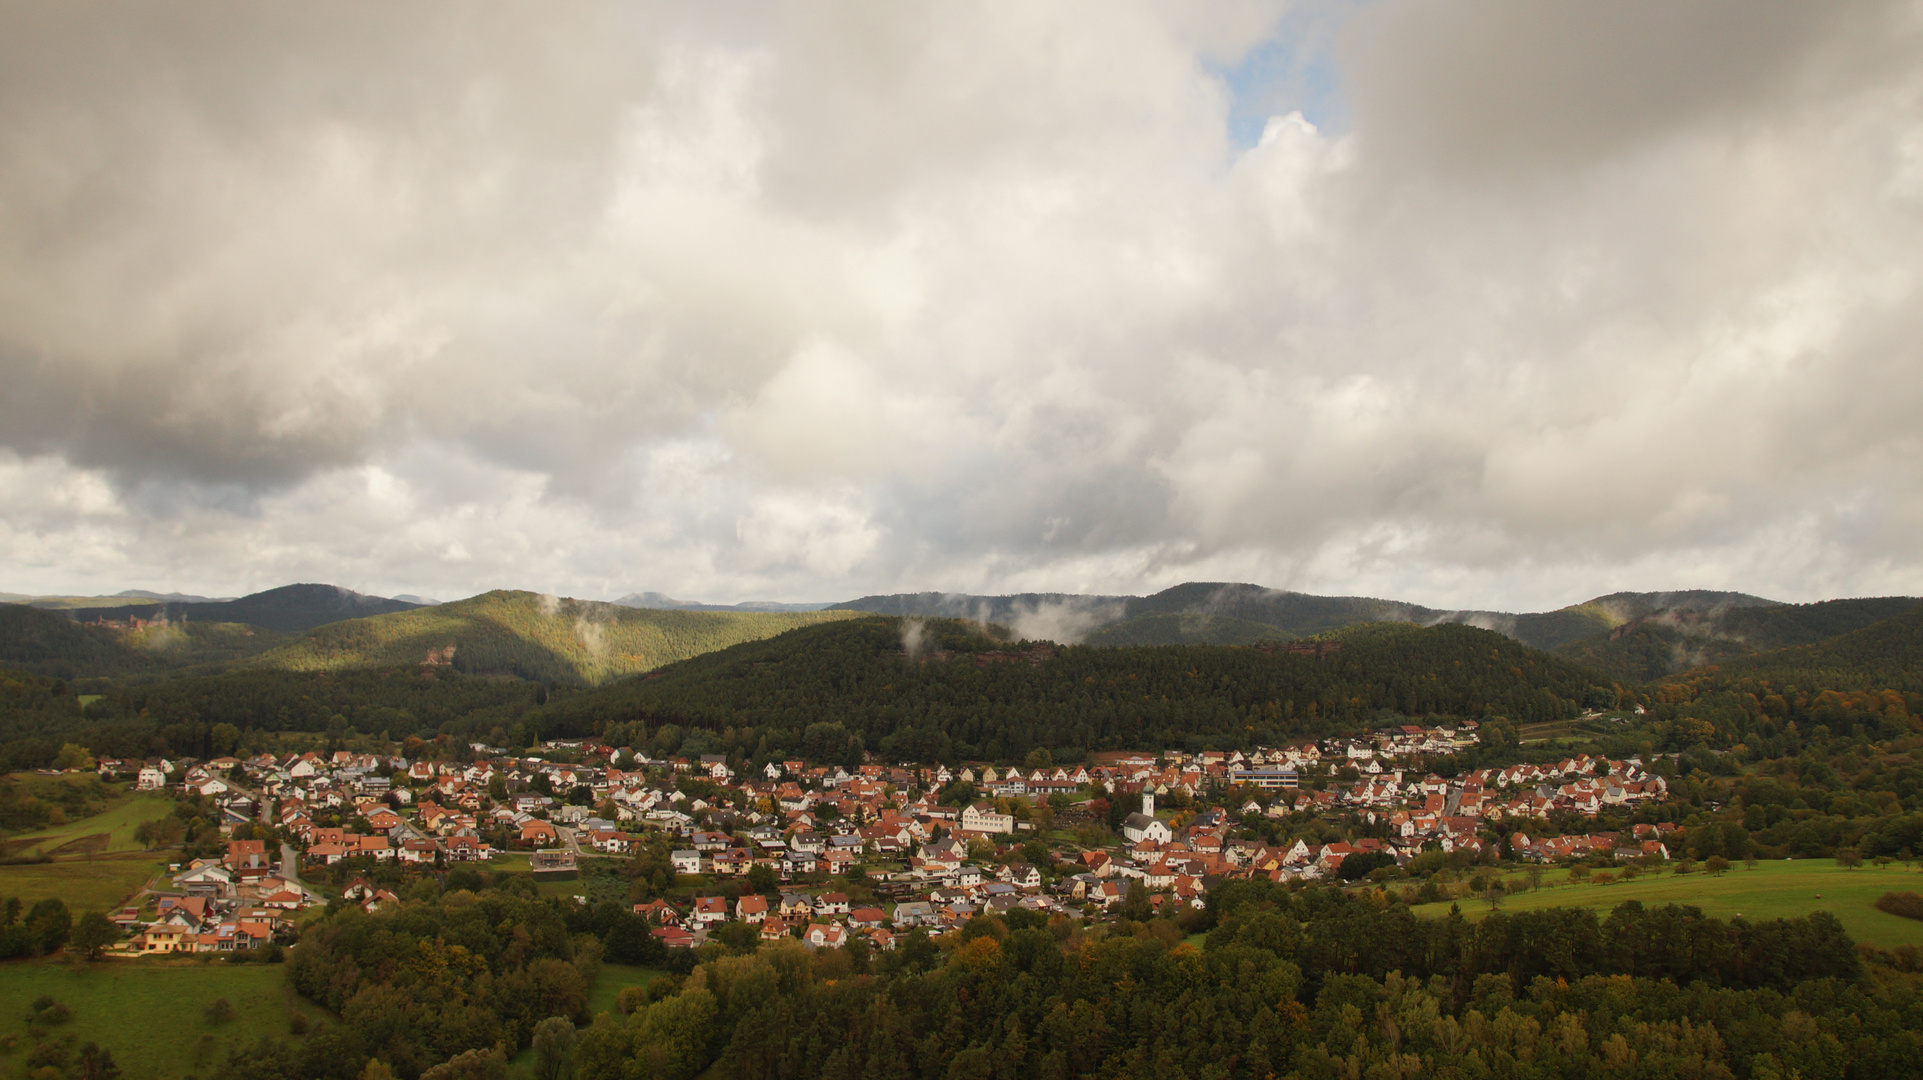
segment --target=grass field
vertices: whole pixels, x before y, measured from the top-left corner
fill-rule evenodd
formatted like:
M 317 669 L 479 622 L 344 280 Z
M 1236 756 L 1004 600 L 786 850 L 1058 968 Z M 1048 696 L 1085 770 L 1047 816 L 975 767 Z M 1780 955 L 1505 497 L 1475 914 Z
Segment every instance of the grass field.
M 658 969 L 631 965 L 603 964 L 589 995 L 590 1012 L 596 1015 L 615 1010 L 616 997 L 621 990 L 629 987 L 644 986 L 663 973 Z
M 0 897 L 18 897 L 28 905 L 48 897 L 58 897 L 76 914 L 89 910 L 112 911 L 155 875 L 166 868 L 165 856 L 141 851 L 85 858 L 62 859 L 49 863 L 0 865 Z
M 323 1010 L 292 995 L 282 965 L 140 961 L 83 964 L 45 961 L 11 963 L 0 969 L 0 1039 L 15 1035 L 21 1048 L 33 1045 L 27 1018 L 32 1001 L 44 993 L 70 1008 L 73 1017 L 66 1023 L 46 1030 L 47 1037 L 73 1036 L 76 1046 L 91 1041 L 111 1050 L 125 1080 L 168 1080 L 204 1070 L 205 1066 L 225 1059 L 227 1047 L 237 1041 L 250 1042 L 263 1035 L 288 1039 L 290 1013 L 297 1008 L 316 1022 L 325 1018 Z M 202 1010 L 218 998 L 225 998 L 236 1010 L 233 1020 L 217 1026 L 206 1019 Z M 0 1057 L 0 1068 L 13 1068 L 10 1058 Z
M 1835 915 L 1855 940 L 1889 948 L 1905 944 L 1923 946 L 1923 923 L 1875 910 L 1872 903 L 1886 891 L 1923 891 L 1923 871 L 1900 867 L 1846 869 L 1829 860 L 1760 861 L 1752 871 L 1740 864 L 1716 877 L 1701 871 L 1681 876 L 1665 873 L 1605 884 L 1567 882 L 1565 871 L 1549 871 L 1541 889 L 1508 895 L 1502 901 L 1501 910 L 1513 912 L 1552 907 L 1587 907 L 1605 910 L 1632 899 L 1649 906 L 1681 904 L 1699 906 L 1706 915 L 1724 919 L 1740 914 L 1752 919 L 1788 918 L 1823 910 Z M 1466 918 L 1477 919 L 1488 913 L 1487 902 L 1467 897 L 1455 901 Z M 1440 917 L 1448 912 L 1449 902 L 1415 907 L 1417 915 Z M 1521 875 L 1510 875 L 1511 882 L 1521 881 Z
M 644 986 L 664 973 L 658 969 L 631 965 L 603 964 L 588 994 L 589 1011 L 596 1016 L 615 1012 L 617 996 L 622 989 L 635 986 Z M 524 1046 L 511 1060 L 511 1064 L 531 1068 L 537 1062 L 533 1047 Z
M 142 823 L 166 817 L 173 809 L 173 800 L 155 794 L 144 793 L 134 795 L 101 813 L 62 825 L 9 837 L 5 841 L 9 854 L 49 854 L 57 858 L 73 855 L 141 851 L 142 845 L 134 839 L 134 831 Z
M 4 844 L 9 854 L 50 855 L 54 861 L 46 863 L 0 865 L 0 897 L 18 897 L 28 904 L 50 897 L 60 898 L 75 912 L 113 909 L 165 867 L 166 855 L 145 851 L 132 834 L 141 823 L 162 818 L 172 811 L 172 801 L 154 794 L 136 794 L 116 803 L 103 812 L 59 826 L 8 837 Z

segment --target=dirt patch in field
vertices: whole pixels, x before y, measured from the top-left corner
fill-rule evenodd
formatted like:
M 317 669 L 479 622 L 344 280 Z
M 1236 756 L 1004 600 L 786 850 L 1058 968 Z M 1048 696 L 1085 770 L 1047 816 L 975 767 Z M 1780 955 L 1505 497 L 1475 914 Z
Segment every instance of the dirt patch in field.
M 112 835 L 108 833 L 100 833 L 74 839 L 54 848 L 48 854 L 57 857 L 98 854 L 107 851 Z

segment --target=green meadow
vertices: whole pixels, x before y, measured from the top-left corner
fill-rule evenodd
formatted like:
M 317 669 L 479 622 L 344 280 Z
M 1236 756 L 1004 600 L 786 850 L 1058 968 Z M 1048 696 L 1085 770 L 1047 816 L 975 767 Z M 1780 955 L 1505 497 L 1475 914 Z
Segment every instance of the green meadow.
M 1923 946 L 1923 923 L 1878 911 L 1872 903 L 1887 891 L 1923 891 L 1923 871 L 1900 866 L 1845 868 L 1829 860 L 1759 861 L 1752 870 L 1739 863 L 1723 874 L 1712 875 L 1699 869 L 1686 875 L 1644 872 L 1632 880 L 1621 880 L 1619 871 L 1608 871 L 1618 879 L 1607 884 L 1569 882 L 1566 870 L 1547 871 L 1541 888 L 1509 894 L 1501 899 L 1500 910 L 1513 912 L 1553 907 L 1585 907 L 1606 910 L 1633 899 L 1651 907 L 1672 904 L 1697 906 L 1710 916 L 1726 920 L 1740 915 L 1753 920 L 1796 917 L 1820 910 L 1834 914 L 1854 939 L 1884 948 L 1906 945 Z M 1466 896 L 1454 901 L 1467 919 L 1481 918 L 1491 910 L 1484 899 Z M 1414 909 L 1419 916 L 1445 916 L 1452 902 L 1424 904 Z M 1513 888 L 1523 884 L 1524 875 L 1513 872 L 1506 877 Z
M 9 856 L 48 856 L 52 862 L 0 864 L 0 897 L 18 897 L 28 905 L 51 896 L 63 900 L 74 913 L 90 910 L 108 911 L 122 903 L 166 867 L 167 855 L 146 851 L 133 835 L 140 824 L 162 818 L 172 811 L 172 801 L 156 795 L 138 794 L 116 801 L 100 813 L 56 826 L 11 836 L 0 842 Z
M 142 851 L 142 846 L 133 836 L 139 824 L 167 817 L 173 810 L 173 800 L 153 793 L 139 793 L 128 797 L 100 813 L 71 822 L 5 838 L 8 855 L 51 855 L 56 858 L 83 855 Z
M 631 965 L 603 964 L 589 993 L 589 1009 L 595 1015 L 615 1012 L 617 996 L 621 990 L 631 987 L 644 987 L 655 978 L 664 973 L 658 969 Z
M 228 1046 L 265 1037 L 290 1038 L 290 1017 L 297 1010 L 316 1023 L 327 1018 L 322 1009 L 293 995 L 281 965 L 182 961 L 112 960 L 93 964 L 49 961 L 14 962 L 0 969 L 0 1067 L 10 1076 L 38 1039 L 72 1038 L 75 1048 L 91 1041 L 111 1051 L 125 1080 L 167 1080 L 208 1071 L 208 1067 L 225 1059 Z M 44 994 L 71 1010 L 68 1022 L 54 1026 L 27 1023 L 32 1003 Z M 204 1010 L 222 997 L 233 1007 L 233 1018 L 221 1024 L 209 1020 Z

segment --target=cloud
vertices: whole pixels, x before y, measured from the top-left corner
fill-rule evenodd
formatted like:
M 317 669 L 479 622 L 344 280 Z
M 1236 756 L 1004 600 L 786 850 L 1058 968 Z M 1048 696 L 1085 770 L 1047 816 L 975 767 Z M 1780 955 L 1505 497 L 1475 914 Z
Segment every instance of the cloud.
M 445 597 L 508 586 L 566 595 L 832 599 L 891 590 L 1136 592 L 1194 578 L 1401 597 L 1436 607 L 1529 610 L 1617 589 L 1728 587 L 1786 598 L 1923 589 L 1918 339 L 1923 338 L 1923 20 L 1914 5 L 1432 3 L 1189 6 L 1122 0 L 988 10 L 948 5 L 572 5 L 564 11 L 266 7 L 221 14 L 160 0 L 108 21 L 52 5 L 20 14 L 0 56 L 0 547 L 22 591 L 172 589 L 221 594 L 298 579 Z M 1253 147 L 1231 130 L 1251 105 L 1220 72 L 1322 49 L 1341 21 L 1336 132 L 1288 113 L 1289 79 L 1258 88 L 1279 106 Z

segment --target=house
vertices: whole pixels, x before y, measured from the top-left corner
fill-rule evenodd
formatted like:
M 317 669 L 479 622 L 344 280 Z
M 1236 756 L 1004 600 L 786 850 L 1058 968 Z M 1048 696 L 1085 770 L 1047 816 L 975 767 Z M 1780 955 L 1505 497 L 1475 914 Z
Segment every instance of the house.
M 677 926 L 664 926 L 655 928 L 650 932 L 668 948 L 690 949 L 695 947 L 696 941 L 693 935 L 687 931 Z
M 690 849 L 672 851 L 671 860 L 673 869 L 676 874 L 686 874 L 695 875 L 701 873 L 701 854 L 698 850 Z
M 1009 864 L 1001 875 L 1005 881 L 1019 888 L 1026 890 L 1040 889 L 1042 881 L 1041 875 L 1033 866 L 1020 862 Z
M 810 924 L 804 934 L 803 941 L 811 948 L 840 948 L 847 940 L 847 931 L 842 926 L 834 924 Z
M 522 842 L 534 847 L 552 846 L 558 842 L 558 834 L 553 824 L 535 818 L 523 824 L 519 832 L 519 837 Z
M 742 897 L 737 901 L 735 914 L 737 919 L 751 923 L 759 923 L 768 917 L 769 905 L 764 897 L 750 894 Z
M 935 925 L 938 921 L 933 905 L 925 902 L 906 902 L 895 905 L 892 921 L 897 928 L 908 928 Z
M 857 928 L 866 929 L 877 929 L 881 927 L 886 919 L 886 915 L 881 909 L 873 907 L 862 907 L 851 910 L 848 917 L 849 924 Z
M 785 893 L 780 896 L 778 912 L 783 919 L 804 919 L 813 913 L 813 899 L 806 894 L 796 893 Z
M 690 920 L 698 927 L 704 927 L 727 920 L 729 907 L 726 897 L 700 897 L 695 900 Z
M 258 840 L 229 841 L 228 848 L 223 864 L 243 881 L 257 879 L 272 871 L 272 867 L 265 850 L 265 842 Z
M 846 894 L 835 892 L 821 894 L 815 899 L 814 910 L 817 915 L 847 915 L 850 910 L 850 903 Z
M 176 926 L 156 926 L 150 928 L 132 942 L 135 952 L 143 954 L 166 953 L 180 950 L 187 932 Z
M 965 808 L 961 815 L 960 826 L 963 830 L 977 832 L 996 834 L 1012 833 L 1014 829 L 1014 820 L 1012 815 L 996 812 L 993 803 L 983 801 L 972 804 Z
M 165 786 L 167 780 L 165 772 L 155 766 L 149 765 L 141 768 L 137 775 L 136 786 L 138 790 L 146 791 L 159 790 Z

